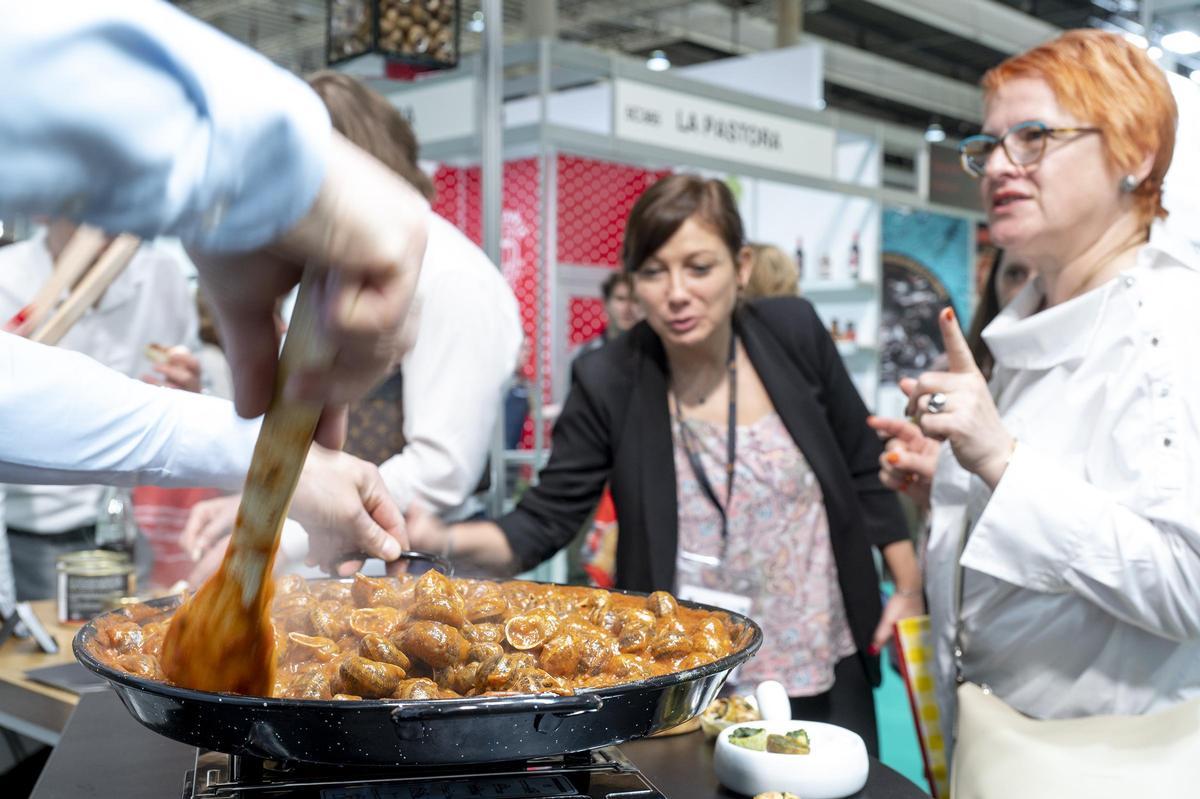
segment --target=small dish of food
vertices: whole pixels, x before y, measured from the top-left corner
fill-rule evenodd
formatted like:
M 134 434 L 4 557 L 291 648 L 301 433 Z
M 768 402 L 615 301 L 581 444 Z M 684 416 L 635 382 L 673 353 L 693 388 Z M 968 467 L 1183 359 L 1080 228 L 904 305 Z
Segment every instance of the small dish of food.
M 710 740 L 715 739 L 720 732 L 733 724 L 761 719 L 755 698 L 735 695 L 716 699 L 709 705 L 699 718 L 700 727 L 703 731 L 706 738 Z
M 862 789 L 866 782 L 869 766 L 865 743 L 855 732 L 831 724 L 793 720 L 743 722 L 729 726 L 718 735 L 714 756 L 714 770 L 721 783 L 732 790 L 750 796 L 771 792 L 792 793 L 807 799 L 841 799 Z

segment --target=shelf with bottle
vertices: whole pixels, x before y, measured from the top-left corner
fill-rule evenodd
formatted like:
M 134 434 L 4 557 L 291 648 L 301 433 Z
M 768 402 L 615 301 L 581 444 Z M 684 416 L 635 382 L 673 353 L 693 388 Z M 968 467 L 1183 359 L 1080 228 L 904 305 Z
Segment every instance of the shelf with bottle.
M 875 293 L 876 285 L 874 281 L 863 278 L 861 272 L 861 254 L 858 233 L 854 233 L 844 270 L 835 270 L 828 253 L 821 255 L 815 275 L 804 275 L 805 255 L 802 238 L 797 239 L 795 257 L 799 272 L 801 295 L 812 295 L 816 297 L 829 298 L 864 299 Z
M 844 298 L 848 300 L 867 300 L 875 293 L 877 288 L 874 282 L 860 279 L 822 280 L 815 279 L 800 284 L 800 296 L 808 296 L 825 299 L 836 298 Z
M 845 359 L 849 359 L 861 356 L 869 356 L 877 353 L 878 349 L 875 345 L 870 343 L 847 341 L 844 340 L 835 342 L 839 354 Z
M 876 353 L 877 349 L 873 342 L 860 338 L 855 321 L 840 322 L 835 318 L 830 321 L 829 332 L 840 355 L 845 359 L 849 359 L 864 355 L 870 355 Z

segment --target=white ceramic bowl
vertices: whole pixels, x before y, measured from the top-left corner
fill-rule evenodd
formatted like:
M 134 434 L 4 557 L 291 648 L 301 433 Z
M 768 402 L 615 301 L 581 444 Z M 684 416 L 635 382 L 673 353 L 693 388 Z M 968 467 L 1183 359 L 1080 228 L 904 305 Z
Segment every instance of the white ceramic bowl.
M 865 743 L 856 733 L 834 725 L 800 720 L 786 721 L 756 721 L 739 723 L 726 728 L 718 735 L 714 755 L 714 770 L 721 783 L 732 790 L 750 796 L 769 791 L 787 791 L 806 799 L 841 799 L 859 791 L 866 783 L 869 767 Z M 765 729 L 770 734 L 783 734 L 801 727 L 808 732 L 812 751 L 806 755 L 792 755 L 753 751 L 728 742 L 730 734 L 740 727 L 756 727 Z

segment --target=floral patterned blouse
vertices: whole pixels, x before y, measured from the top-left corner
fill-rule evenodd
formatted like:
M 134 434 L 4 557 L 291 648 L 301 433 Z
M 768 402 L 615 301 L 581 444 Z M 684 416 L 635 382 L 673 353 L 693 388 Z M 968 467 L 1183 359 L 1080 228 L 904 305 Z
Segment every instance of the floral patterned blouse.
M 673 426 L 678 512 L 677 592 L 688 597 L 688 585 L 706 588 L 704 602 L 725 595 L 735 604 L 750 602 L 749 614 L 765 632 L 762 649 L 733 676 L 739 689 L 750 690 L 761 680 L 780 680 L 790 696 L 811 696 L 832 688 L 836 662 L 856 652 L 847 619 L 831 545 L 829 526 L 819 482 L 778 415 L 772 412 L 750 425 L 738 425 L 735 473 L 732 503 L 726 502 L 727 425 L 686 418 L 692 443 L 714 492 L 728 512 L 728 540 L 723 547 L 720 515 L 700 486 L 687 456 L 677 418 Z

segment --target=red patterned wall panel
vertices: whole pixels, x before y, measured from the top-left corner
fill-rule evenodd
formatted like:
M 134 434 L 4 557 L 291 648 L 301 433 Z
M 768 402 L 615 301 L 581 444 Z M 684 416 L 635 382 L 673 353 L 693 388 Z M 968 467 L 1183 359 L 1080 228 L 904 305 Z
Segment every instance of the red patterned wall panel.
M 618 267 L 625 224 L 634 202 L 653 183 L 670 170 L 652 171 L 639 167 L 573 156 L 562 155 L 558 160 L 558 263 Z
M 653 171 L 638 167 L 571 156 L 558 157 L 558 262 L 617 268 L 626 220 L 634 202 L 648 186 L 670 171 Z M 550 308 L 537 306 L 538 284 L 543 277 L 539 263 L 540 219 L 540 180 L 538 159 L 521 159 L 504 163 L 504 194 L 502 220 L 501 268 L 516 296 L 526 337 L 533 343 L 537 314 L 541 311 L 546 339 L 523 367 L 525 377 L 534 379 L 534 356 L 543 359 L 543 402 L 551 402 L 549 371 L 551 352 Z M 436 193 L 432 208 L 478 243 L 483 239 L 480 168 L 442 165 L 433 176 Z M 603 331 L 603 305 L 598 299 L 578 297 L 570 300 L 567 335 L 570 348 Z M 527 424 L 522 446 L 532 446 L 532 424 Z
M 538 305 L 540 218 L 540 188 L 539 167 L 536 158 L 505 162 L 501 239 L 501 269 L 518 302 L 524 332 L 530 342 L 534 341 Z M 481 172 L 479 167 L 454 167 L 442 165 L 433 176 L 436 193 L 432 208 L 456 226 L 477 243 L 482 242 L 482 213 Z M 544 341 L 540 353 L 545 374 L 549 374 L 551 348 Z M 522 371 L 531 381 L 535 375 L 533 352 Z M 532 425 L 528 423 L 522 446 L 532 445 Z M 549 336 L 549 316 L 544 308 L 544 335 Z M 542 401 L 549 402 L 549 380 Z
M 592 297 L 572 297 L 569 302 L 568 319 L 568 343 L 570 348 L 574 348 L 583 343 L 595 337 L 603 334 L 606 326 L 606 319 L 602 300 Z

